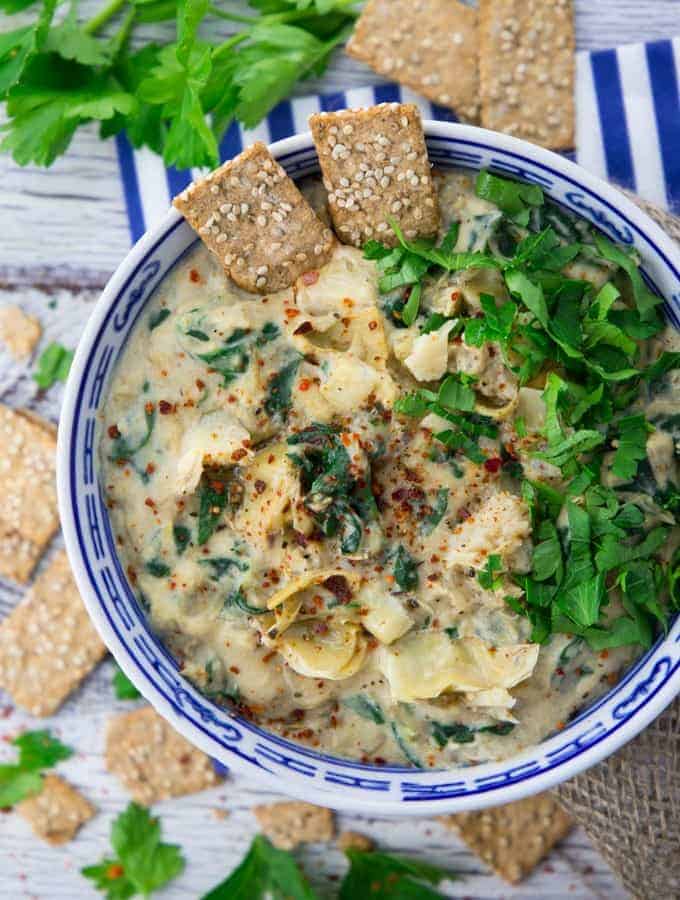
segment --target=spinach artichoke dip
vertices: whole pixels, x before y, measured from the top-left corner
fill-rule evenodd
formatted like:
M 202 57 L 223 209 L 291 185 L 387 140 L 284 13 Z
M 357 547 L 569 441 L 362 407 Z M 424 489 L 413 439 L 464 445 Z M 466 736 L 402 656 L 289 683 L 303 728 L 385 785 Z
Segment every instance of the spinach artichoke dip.
M 678 341 L 662 320 L 659 300 L 642 280 L 635 256 L 551 202 L 538 187 L 483 173 L 452 171 L 432 178 L 441 215 L 437 237 L 410 239 L 394 221 L 357 247 L 335 241 L 323 266 L 308 268 L 284 289 L 255 295 L 236 285 L 201 241 L 192 247 L 157 288 L 117 366 L 102 420 L 101 461 L 106 498 L 121 561 L 149 620 L 188 678 L 207 696 L 286 738 L 335 755 L 380 764 L 445 767 L 506 758 L 552 734 L 601 692 L 665 629 L 678 603 L 677 511 Z M 327 188 L 316 178 L 302 185 L 303 195 L 328 227 Z

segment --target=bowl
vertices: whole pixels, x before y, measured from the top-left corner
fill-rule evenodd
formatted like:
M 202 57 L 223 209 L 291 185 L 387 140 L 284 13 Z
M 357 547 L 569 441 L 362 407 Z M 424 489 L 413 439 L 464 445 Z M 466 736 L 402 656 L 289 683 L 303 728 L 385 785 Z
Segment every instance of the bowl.
M 102 407 L 115 366 L 130 333 L 156 286 L 197 237 L 178 212 L 171 208 L 161 223 L 137 242 L 108 283 L 87 324 L 72 365 L 59 424 L 58 461 L 59 506 L 66 545 L 76 581 L 92 619 L 122 669 L 152 705 L 181 734 L 226 767 L 294 797 L 334 808 L 379 815 L 444 814 L 504 803 L 547 789 L 598 762 L 634 737 L 669 704 L 680 689 L 680 621 L 623 675 L 620 682 L 552 737 L 508 760 L 449 770 L 421 770 L 396 766 L 376 766 L 334 757 L 291 743 L 212 703 L 182 676 L 175 661 L 150 629 L 118 560 L 99 478 L 97 461 Z M 541 185 L 549 197 L 591 222 L 611 239 L 639 250 L 646 279 L 666 298 L 665 313 L 680 329 L 680 249 L 641 210 L 619 192 L 563 157 L 511 137 L 465 125 L 428 121 L 424 123 L 430 158 L 437 167 L 488 168 Z M 270 150 L 293 179 L 318 171 L 318 160 L 310 134 L 301 134 L 273 144 Z

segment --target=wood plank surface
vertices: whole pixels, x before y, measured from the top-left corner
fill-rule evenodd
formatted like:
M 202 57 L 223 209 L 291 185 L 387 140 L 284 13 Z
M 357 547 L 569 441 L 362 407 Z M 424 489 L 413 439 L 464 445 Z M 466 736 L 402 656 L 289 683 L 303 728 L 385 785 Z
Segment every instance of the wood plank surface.
M 95 125 L 79 131 L 67 155 L 48 170 L 18 166 L 6 156 L 0 156 L 0 306 L 15 302 L 39 317 L 44 327 L 43 346 L 52 339 L 74 347 L 99 291 L 129 247 L 129 237 L 113 142 L 100 142 Z M 77 750 L 77 756 L 59 768 L 99 809 L 99 815 L 83 829 L 75 842 L 63 848 L 50 848 L 33 837 L 26 823 L 13 813 L 0 816 L 0 896 L 66 900 L 95 895 L 78 871 L 81 866 L 98 861 L 107 850 L 109 824 L 129 798 L 103 767 L 104 724 L 112 713 L 132 706 L 115 701 L 111 685 L 112 662 L 105 662 L 47 725 Z M 449 884 L 445 890 L 454 898 L 535 900 L 621 900 L 626 894 L 580 830 L 576 830 L 526 882 L 514 890 L 498 880 L 449 832 L 433 820 L 391 820 L 340 815 L 339 824 L 371 835 L 383 848 L 424 858 L 465 874 L 464 881 Z M 162 896 L 175 899 L 199 897 L 238 863 L 257 828 L 250 807 L 275 797 L 239 776 L 206 793 L 158 804 L 166 839 L 180 843 L 188 859 L 187 871 Z M 669 37 L 680 32 L 680 0 L 576 0 L 578 49 L 593 49 L 641 40 Z M 61 385 L 41 395 L 30 376 L 31 364 L 19 365 L 0 352 L 0 401 L 16 406 L 25 405 L 58 422 Z M 378 80 L 368 69 L 337 53 L 325 78 L 298 85 L 298 94 L 368 85 Z M 314 884 L 332 896 L 334 877 L 343 871 L 342 854 L 322 846 L 311 846 L 299 855 Z M 24 728 L 44 725 L 13 709 L 4 695 L 0 694 L 0 738 L 8 738 Z M 24 592 L 8 582 L 0 582 L 0 616 L 7 614 Z M 168 26 L 156 26 L 147 33 L 172 35 Z M 4 744 L 0 744 L 0 762 L 12 756 Z M 229 8 L 243 12 L 247 4 L 233 1 Z M 98 4 L 85 0 L 84 16 Z M 227 818 L 218 818 L 214 810 L 227 810 Z M 7 28 L 7 18 L 0 16 L 0 28 Z M 17 16 L 10 27 L 22 24 Z M 229 34 L 226 22 L 220 33 Z

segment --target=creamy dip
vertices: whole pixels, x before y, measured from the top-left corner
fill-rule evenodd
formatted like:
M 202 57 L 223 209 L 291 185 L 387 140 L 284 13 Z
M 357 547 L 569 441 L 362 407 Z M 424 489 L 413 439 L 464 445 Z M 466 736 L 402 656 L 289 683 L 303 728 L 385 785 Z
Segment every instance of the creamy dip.
M 405 328 L 392 295 L 379 293 L 377 264 L 352 247 L 338 245 L 328 266 L 301 277 L 292 289 L 264 297 L 247 294 L 230 282 L 200 242 L 183 257 L 157 289 L 119 361 L 102 417 L 101 469 L 119 556 L 152 626 L 178 661 L 182 672 L 208 697 L 235 708 L 277 734 L 333 754 L 368 761 L 446 767 L 507 757 L 544 739 L 615 682 L 618 674 L 642 650 L 639 644 L 595 650 L 581 635 L 554 632 L 541 644 L 516 602 L 523 592 L 516 575 L 532 570 L 532 516 L 524 480 L 562 491 L 570 479 L 552 463 L 534 456 L 545 428 L 544 373 L 521 387 L 494 341 L 471 346 L 462 338 L 456 319 L 481 315 L 481 295 L 509 299 L 501 274 L 495 269 L 469 269 L 426 280 L 418 320 Z M 648 454 L 625 496 L 643 510 L 646 528 L 674 519 L 651 495 L 675 483 L 674 441 L 677 429 L 677 391 L 672 371 L 642 394 L 641 407 L 657 428 L 648 440 Z M 395 401 L 421 387 L 434 391 L 447 373 L 465 373 L 476 395 L 476 408 L 462 417 L 492 426 L 475 435 L 474 448 L 452 449 L 436 438 L 448 422 L 431 411 L 417 418 L 394 411 Z M 437 177 L 445 233 L 452 220 L 460 221 L 456 250 L 477 252 L 503 240 L 498 207 L 476 196 L 472 177 L 457 172 Z M 607 265 L 580 257 L 570 263 L 569 276 L 599 286 L 612 275 Z M 643 344 L 643 359 L 653 360 L 676 339 L 667 332 Z M 323 206 L 323 188 L 314 180 L 303 188 L 318 210 Z M 613 621 L 621 606 L 613 589 L 606 617 Z M 578 231 L 579 224 L 562 217 L 563 226 Z

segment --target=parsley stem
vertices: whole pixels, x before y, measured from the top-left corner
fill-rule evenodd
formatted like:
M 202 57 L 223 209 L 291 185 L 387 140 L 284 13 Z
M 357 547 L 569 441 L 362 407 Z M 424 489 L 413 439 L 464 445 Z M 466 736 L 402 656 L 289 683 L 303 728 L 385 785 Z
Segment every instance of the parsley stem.
M 218 17 L 223 19 L 248 25 L 254 25 L 256 21 L 255 17 L 244 16 L 222 10 L 213 4 L 209 5 L 209 12 Z
M 111 50 L 112 56 L 115 60 L 127 42 L 136 19 L 137 11 L 133 6 L 127 13 L 119 29 L 114 36 L 111 42 Z
M 93 17 L 83 25 L 83 30 L 86 34 L 91 35 L 95 33 L 117 14 L 121 8 L 127 4 L 128 0 L 110 0 L 110 2 Z

